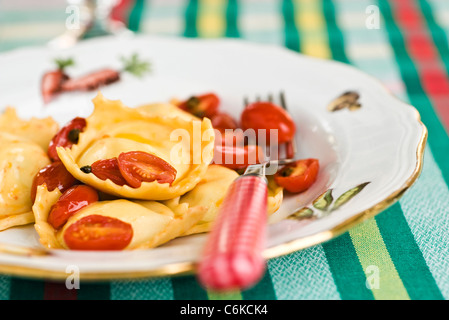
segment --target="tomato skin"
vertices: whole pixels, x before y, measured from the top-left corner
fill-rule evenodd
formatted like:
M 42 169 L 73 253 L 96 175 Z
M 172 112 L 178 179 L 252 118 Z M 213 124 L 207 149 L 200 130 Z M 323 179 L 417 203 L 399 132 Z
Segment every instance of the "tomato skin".
M 215 143 L 224 145 L 228 144 L 235 145 L 241 143 L 243 146 L 244 138 L 243 130 L 236 130 L 238 127 L 237 121 L 233 117 L 226 113 L 219 112 L 211 118 L 211 124 L 215 131 Z
M 203 117 L 212 118 L 218 111 L 220 103 L 220 99 L 216 94 L 212 93 L 205 93 L 205 94 L 193 96 L 186 100 L 182 102 L 178 105 L 179 108 L 201 118 Z
M 49 145 L 48 150 L 48 155 L 52 161 L 58 161 L 60 160 L 56 150 L 56 148 L 60 146 L 65 148 L 69 148 L 74 144 L 78 142 L 77 140 L 79 133 L 83 131 L 87 123 L 84 118 L 77 117 L 72 120 L 66 125 L 54 136 Z
M 68 76 L 63 70 L 59 69 L 58 70 L 46 72 L 43 76 L 41 82 L 41 91 L 44 103 L 48 103 L 57 93 L 61 92 L 61 85 L 70 78 Z
M 273 143 L 277 143 L 279 144 L 291 141 L 295 135 L 296 129 L 295 123 L 289 114 L 282 108 L 270 102 L 257 102 L 247 105 L 241 115 L 241 126 L 243 130 L 254 129 L 257 135 L 259 129 L 266 129 L 266 137 L 265 137 L 267 144 Z M 270 141 L 270 130 L 274 129 L 278 131 L 278 141 Z
M 52 207 L 48 216 L 47 221 L 56 229 L 58 229 L 64 225 L 71 216 L 83 208 L 93 203 L 98 201 L 98 194 L 96 190 L 89 186 L 85 185 L 76 185 L 66 190 L 59 199 Z
M 90 215 L 80 219 L 71 225 L 65 230 L 64 237 L 64 241 L 69 248 L 73 250 L 122 250 L 131 242 L 133 235 L 133 229 L 130 224 L 115 218 L 99 215 Z
M 238 170 L 246 168 L 249 165 L 260 163 L 263 158 L 263 150 L 260 146 L 254 145 L 248 145 L 243 147 L 237 146 L 215 145 L 214 156 L 214 163 L 224 166 L 231 169 Z M 230 161 L 226 159 L 232 159 L 230 163 L 226 163 Z M 243 163 L 236 163 L 242 161 L 243 159 Z
M 224 132 L 217 129 L 213 129 L 215 130 L 215 145 L 230 146 L 243 146 L 245 143 L 245 136 L 242 130 L 225 130 Z
M 48 165 L 40 170 L 36 175 L 33 181 L 31 189 L 31 199 L 34 204 L 36 195 L 37 187 L 45 183 L 48 191 L 52 191 L 57 188 L 63 193 L 66 190 L 78 182 L 67 170 L 64 165 L 61 161 L 57 161 Z
M 275 182 L 280 186 L 292 193 L 299 193 L 307 190 L 316 180 L 318 175 L 319 169 L 319 160 L 310 158 L 310 159 L 299 160 L 294 163 L 285 166 L 274 175 Z M 295 174 L 295 171 L 298 171 L 298 174 Z
M 168 162 L 154 155 L 140 151 L 130 151 L 132 152 L 121 153 L 118 157 L 118 163 L 121 174 L 131 187 L 136 188 L 140 187 L 142 182 L 149 182 L 156 181 L 159 183 L 167 183 L 171 184 L 175 180 L 177 172 Z
M 112 158 L 110 159 L 99 160 L 93 163 L 90 168 L 91 172 L 101 180 L 105 180 L 109 179 L 116 184 L 122 186 L 128 183 L 125 180 L 120 171 L 117 158 Z
M 236 120 L 230 115 L 226 113 L 222 112 L 217 112 L 211 119 L 211 123 L 213 128 L 223 132 L 227 129 L 232 129 L 234 130 L 238 128 L 238 124 Z

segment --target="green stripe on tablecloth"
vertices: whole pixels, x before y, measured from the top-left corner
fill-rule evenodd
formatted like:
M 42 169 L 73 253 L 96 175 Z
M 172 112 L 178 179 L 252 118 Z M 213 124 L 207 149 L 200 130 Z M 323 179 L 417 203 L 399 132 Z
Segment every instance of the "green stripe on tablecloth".
M 332 0 L 323 0 L 323 13 L 327 24 L 327 28 L 329 41 L 329 45 L 331 50 L 332 58 L 335 60 L 346 63 L 350 63 L 345 51 L 345 43 L 343 34 L 336 22 L 336 17 L 335 8 Z
M 175 300 L 208 300 L 208 293 L 204 288 L 200 286 L 195 276 L 187 275 L 189 276 L 183 276 L 175 277 L 171 279 L 173 290 L 173 295 Z
M 442 61 L 445 67 L 446 73 L 449 74 L 449 49 L 448 40 L 445 31 L 437 24 L 433 14 L 433 11 L 427 0 L 418 0 L 422 15 L 423 15 L 426 21 L 430 31 L 430 34 L 437 49 L 440 55 Z
M 22 278 L 11 278 L 9 300 L 43 300 L 44 296 L 44 282 L 39 280 L 34 280 Z
M 441 123 L 433 108 L 430 100 L 423 89 L 418 72 L 414 63 L 407 51 L 401 31 L 398 27 L 393 17 L 389 3 L 385 0 L 378 0 L 380 10 L 384 18 L 385 26 L 400 70 L 401 76 L 405 85 L 411 104 L 415 106 L 420 113 L 422 121 L 426 126 L 428 130 L 428 140 L 427 140 L 435 160 L 442 172 L 446 184 L 449 185 L 449 161 L 446 160 L 449 153 L 449 137 Z
M 0 275 L 0 300 L 8 300 L 10 297 L 10 290 L 11 278 L 10 276 Z
M 236 0 L 228 0 L 227 2 L 226 13 L 226 27 L 225 36 L 228 37 L 232 37 L 236 38 L 240 37 L 240 33 L 238 27 L 238 1 Z
M 142 15 L 145 5 L 145 0 L 135 0 L 135 3 L 130 13 L 129 17 L 128 28 L 133 31 L 138 32 L 140 30 L 140 26 Z
M 90 282 L 85 283 L 81 282 L 80 287 L 77 291 L 76 295 L 78 300 L 110 300 L 110 295 L 111 289 L 110 291 L 111 284 L 107 282 L 89 283 Z
M 159 278 L 127 281 L 111 281 L 111 300 L 173 300 L 173 290 L 171 280 L 168 276 L 163 278 Z
M 386 246 L 390 255 L 411 299 L 415 300 L 422 299 L 444 299 L 418 247 L 406 221 L 399 203 L 396 203 L 391 209 L 377 216 L 376 219 L 382 227 L 380 230 Z
M 374 299 L 373 292 L 365 286 L 366 276 L 361 266 L 359 261 L 351 239 L 349 233 L 345 233 L 337 238 L 323 244 L 323 248 L 333 276 L 342 300 L 370 300 Z
M 295 51 L 300 51 L 300 40 L 299 35 L 295 21 L 295 8 L 293 0 L 282 0 L 282 12 L 284 23 L 285 45 L 288 48 Z
M 185 16 L 185 25 L 184 36 L 187 37 L 197 37 L 198 35 L 197 25 L 198 7 L 198 0 L 189 0 L 187 6 L 186 5 Z
M 242 291 L 242 296 L 244 300 L 276 300 L 276 296 L 273 285 L 269 270 L 267 270 L 264 275 L 262 279 L 253 287 L 249 289 Z

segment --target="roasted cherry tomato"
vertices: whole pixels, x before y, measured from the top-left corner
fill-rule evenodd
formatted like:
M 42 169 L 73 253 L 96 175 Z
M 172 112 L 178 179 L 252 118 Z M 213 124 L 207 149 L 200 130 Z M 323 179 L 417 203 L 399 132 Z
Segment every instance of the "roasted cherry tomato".
M 186 111 L 200 118 L 205 117 L 211 118 L 217 113 L 219 108 L 220 100 L 216 94 L 212 93 L 208 93 L 206 94 L 193 96 L 179 104 L 178 107 L 185 111 Z
M 245 143 L 245 136 L 242 130 L 227 130 L 223 132 L 216 129 L 215 130 L 215 145 L 230 146 L 228 147 L 235 146 L 243 146 Z
M 238 145 L 240 142 L 243 146 L 244 138 L 243 130 L 235 130 L 239 127 L 236 121 L 233 117 L 226 113 L 218 112 L 211 118 L 211 122 L 213 127 L 215 131 L 215 143 L 225 145 Z
M 227 129 L 237 129 L 238 127 L 237 121 L 230 115 L 226 113 L 222 112 L 217 112 L 211 119 L 211 123 L 214 129 L 216 129 L 223 132 Z
M 176 179 L 177 170 L 164 160 L 154 155 L 145 152 L 137 151 L 130 151 L 132 152 L 121 153 L 118 157 L 118 163 L 121 174 L 130 186 L 134 188 L 139 188 L 142 182 L 149 182 L 156 181 L 159 183 L 168 183 L 170 184 Z
M 78 143 L 79 135 L 84 129 L 86 125 L 86 119 L 78 117 L 72 120 L 57 133 L 50 142 L 48 150 L 48 154 L 51 160 L 56 161 L 60 160 L 56 150 L 59 146 L 67 148 L 71 147 L 74 144 Z
M 57 188 L 63 193 L 66 190 L 78 182 L 67 170 L 61 161 L 57 161 L 48 165 L 40 170 L 34 178 L 31 190 L 31 197 L 33 204 L 36 196 L 37 187 L 45 183 L 48 191 L 52 191 Z
M 85 185 L 76 185 L 66 190 L 59 199 L 52 207 L 49 214 L 47 221 L 56 229 L 58 229 L 64 225 L 70 217 L 81 209 L 97 201 L 98 201 L 98 194 L 96 190 L 89 186 Z
M 294 163 L 285 166 L 275 174 L 274 178 L 276 183 L 280 186 L 284 188 L 288 191 L 293 193 L 297 193 L 302 192 L 308 189 L 316 180 L 318 175 L 319 169 L 319 161 L 316 159 L 305 159 L 303 160 L 299 160 Z
M 270 102 L 257 102 L 247 105 L 241 115 L 241 126 L 243 130 L 254 129 L 258 135 L 260 134 L 259 129 L 265 129 L 266 133 L 265 140 L 267 144 L 274 143 L 280 144 L 291 141 L 295 134 L 296 128 L 294 121 L 284 109 Z M 270 130 L 277 130 L 278 141 L 270 141 Z
M 256 145 L 248 145 L 243 147 L 237 146 L 215 145 L 214 156 L 214 163 L 236 170 L 245 168 L 249 165 L 260 163 L 261 159 L 263 159 L 263 152 L 262 148 Z
M 128 183 L 125 180 L 120 171 L 118 163 L 117 158 L 112 158 L 110 159 L 99 160 L 95 162 L 90 166 L 82 167 L 81 170 L 86 173 L 92 173 L 100 179 L 105 180 L 109 179 L 116 184 L 122 186 Z
M 99 215 L 90 215 L 82 218 L 71 225 L 67 228 L 64 234 L 64 240 L 67 246 L 73 250 L 122 250 L 129 244 L 133 236 L 133 229 L 130 224 L 118 219 L 111 217 Z

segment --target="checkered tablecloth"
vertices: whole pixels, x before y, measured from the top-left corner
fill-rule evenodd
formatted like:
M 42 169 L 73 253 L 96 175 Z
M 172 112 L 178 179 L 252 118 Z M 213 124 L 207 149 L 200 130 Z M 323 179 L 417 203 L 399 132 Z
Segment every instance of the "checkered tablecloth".
M 204 290 L 197 283 L 194 276 L 170 277 L 132 281 L 82 282 L 79 290 L 69 290 L 59 283 L 0 275 L 0 299 L 7 299 L 204 299 L 263 299 L 267 300 L 310 299 L 449 299 L 449 293 L 449 77 L 449 1 L 445 0 L 163 0 L 135 0 L 125 4 L 117 14 L 134 32 L 157 35 L 218 38 L 223 37 L 239 37 L 249 41 L 279 45 L 308 55 L 341 61 L 355 66 L 381 80 L 394 94 L 417 108 L 429 132 L 422 174 L 416 183 L 400 200 L 390 208 L 332 241 L 268 261 L 268 269 L 262 280 L 253 288 L 224 295 Z M 67 2 L 60 0 L 0 0 L 0 52 L 29 45 L 42 45 L 65 30 Z M 373 265 L 377 267 L 380 275 L 378 286 L 366 286 Z

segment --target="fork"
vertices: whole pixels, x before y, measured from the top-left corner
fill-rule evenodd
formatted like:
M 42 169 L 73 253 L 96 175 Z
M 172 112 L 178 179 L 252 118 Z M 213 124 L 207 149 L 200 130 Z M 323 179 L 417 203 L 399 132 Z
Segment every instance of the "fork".
M 269 159 L 261 163 L 248 166 L 245 172 L 231 184 L 217 214 L 217 217 L 204 247 L 197 274 L 199 282 L 206 288 L 219 291 L 249 288 L 259 281 L 266 269 L 266 263 L 262 253 L 266 242 L 268 190 L 267 181 L 265 174 L 267 165 L 281 165 L 294 162 L 294 154 L 296 150 L 295 142 L 291 141 L 292 146 L 287 147 L 285 158 L 273 161 Z M 285 97 L 282 91 L 280 95 L 281 106 L 286 109 Z M 243 104 L 247 105 L 249 100 L 245 99 Z M 273 101 L 271 94 L 267 100 Z

